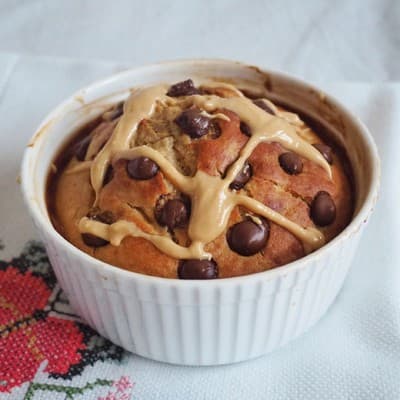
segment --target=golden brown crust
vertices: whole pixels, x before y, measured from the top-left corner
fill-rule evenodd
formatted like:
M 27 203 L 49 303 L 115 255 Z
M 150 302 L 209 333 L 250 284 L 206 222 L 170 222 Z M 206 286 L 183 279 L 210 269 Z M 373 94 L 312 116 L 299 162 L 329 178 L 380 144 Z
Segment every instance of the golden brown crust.
M 240 151 L 247 141 L 249 139 L 240 130 L 240 120 L 236 114 L 228 110 L 218 110 L 230 118 L 230 121 L 219 120 L 219 125 L 221 132 L 220 136 L 216 138 L 208 138 L 194 142 L 193 145 L 195 146 L 197 155 L 197 170 L 201 170 L 206 173 L 213 176 L 223 175 L 227 167 L 236 160 Z
M 332 224 L 321 229 L 328 241 L 337 235 L 349 222 L 352 212 L 352 188 L 343 168 L 343 159 L 335 153 L 332 169 L 334 179 L 330 180 L 323 168 L 303 158 L 303 171 L 297 175 L 290 175 L 281 168 L 278 158 L 285 150 L 279 143 L 264 143 L 258 145 L 248 160 L 254 175 L 242 190 L 245 194 L 259 201 L 303 227 L 314 227 L 310 215 L 310 203 L 319 190 L 329 192 L 336 205 L 336 219 Z M 180 171 L 188 175 L 193 175 L 197 169 L 214 176 L 223 176 L 227 167 L 237 159 L 240 151 L 249 139 L 240 129 L 240 118 L 230 110 L 217 110 L 228 116 L 230 121 L 218 119 L 219 137 L 214 130 L 200 139 L 191 139 L 184 135 L 173 121 L 182 109 L 176 106 L 168 108 L 158 106 L 155 115 L 149 120 L 144 120 L 139 126 L 135 145 L 147 144 L 162 152 Z M 142 238 L 126 237 L 119 246 L 108 245 L 96 248 L 89 247 L 83 241 L 77 226 L 80 219 L 89 213 L 93 203 L 94 194 L 90 185 L 89 170 L 76 173 L 61 173 L 55 184 L 53 213 L 52 218 L 58 231 L 72 243 L 82 250 L 101 260 L 128 270 L 163 277 L 176 278 L 178 261 L 164 254 L 148 241 Z M 102 210 L 111 211 L 117 218 L 134 222 L 143 231 L 150 233 L 170 234 L 179 244 L 188 245 L 188 236 L 185 228 L 177 228 L 168 233 L 166 228 L 159 225 L 155 215 L 156 203 L 162 194 L 174 197 L 182 195 L 165 178 L 161 171 L 151 180 L 137 180 L 129 178 L 126 168 L 127 161 L 120 159 L 113 164 L 113 178 L 101 189 L 98 205 Z M 241 256 L 230 249 L 227 243 L 226 231 L 205 247 L 211 253 L 218 266 L 219 277 L 239 276 L 267 270 L 300 258 L 305 254 L 300 240 L 283 228 L 270 222 L 269 239 L 264 250 L 252 256 Z M 237 206 L 231 214 L 228 228 L 246 217 L 246 210 Z M 305 139 L 311 143 L 324 143 L 311 129 Z M 77 164 L 76 158 L 72 158 L 66 169 Z M 220 94 L 228 96 L 222 88 Z

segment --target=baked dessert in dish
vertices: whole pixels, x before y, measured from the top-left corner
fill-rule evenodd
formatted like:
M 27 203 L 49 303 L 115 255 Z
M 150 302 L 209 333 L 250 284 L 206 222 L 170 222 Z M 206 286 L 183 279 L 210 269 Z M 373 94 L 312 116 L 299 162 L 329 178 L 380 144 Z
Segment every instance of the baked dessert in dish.
M 351 176 L 345 154 L 324 132 L 315 129 L 313 123 L 292 111 L 265 98 L 257 98 L 231 84 L 215 81 L 197 85 L 189 79 L 172 85 L 163 84 L 133 90 L 127 101 L 114 106 L 84 127 L 64 146 L 55 160 L 56 172 L 49 172 L 47 196 L 49 213 L 56 230 L 74 245 L 92 256 L 108 263 L 131 271 L 168 278 L 197 279 L 225 278 L 260 272 L 291 262 L 321 247 L 344 229 L 351 219 L 353 208 Z

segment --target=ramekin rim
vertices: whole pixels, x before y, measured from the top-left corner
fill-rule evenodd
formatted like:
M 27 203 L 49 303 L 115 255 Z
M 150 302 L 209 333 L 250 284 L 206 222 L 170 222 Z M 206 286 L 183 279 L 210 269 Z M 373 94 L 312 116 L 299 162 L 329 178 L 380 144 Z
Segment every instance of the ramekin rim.
M 29 210 L 32 217 L 48 235 L 52 236 L 59 244 L 80 257 L 85 261 L 84 265 L 90 264 L 90 267 L 98 268 L 98 272 L 116 274 L 126 278 L 167 285 L 175 285 L 188 287 L 219 286 L 230 284 L 244 283 L 248 281 L 271 280 L 279 276 L 283 277 L 294 271 L 304 268 L 324 253 L 337 246 L 348 237 L 357 232 L 368 219 L 374 207 L 378 195 L 380 176 L 380 162 L 377 147 L 367 127 L 357 116 L 332 95 L 305 81 L 289 74 L 251 65 L 240 61 L 214 58 L 195 58 L 164 61 L 127 69 L 98 80 L 76 91 L 47 114 L 31 137 L 24 152 L 21 165 L 21 187 L 25 203 Z M 35 145 L 43 140 L 45 135 L 36 136 L 49 124 L 55 123 L 57 119 L 77 97 L 86 92 L 92 91 L 124 78 L 133 72 L 140 73 L 140 71 L 160 66 L 170 67 L 174 65 L 192 64 L 199 63 L 205 64 L 214 63 L 231 65 L 236 64 L 241 67 L 255 69 L 263 74 L 274 76 L 324 94 L 340 113 L 350 118 L 357 129 L 361 134 L 371 162 L 371 178 L 368 193 L 359 211 L 343 231 L 330 241 L 319 249 L 312 253 L 294 261 L 272 269 L 246 275 L 210 280 L 184 280 L 147 275 L 123 269 L 95 258 L 79 249 L 63 237 L 54 227 L 50 220 L 35 205 L 31 198 L 34 194 L 33 189 L 29 187 L 29 165 Z

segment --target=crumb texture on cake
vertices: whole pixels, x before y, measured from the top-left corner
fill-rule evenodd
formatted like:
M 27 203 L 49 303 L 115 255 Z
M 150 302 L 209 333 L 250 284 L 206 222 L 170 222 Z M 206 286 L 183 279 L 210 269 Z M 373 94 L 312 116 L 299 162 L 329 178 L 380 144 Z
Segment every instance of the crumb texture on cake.
M 51 216 L 56 229 L 75 246 L 101 260 L 131 271 L 168 278 L 197 279 L 222 278 L 249 274 L 266 270 L 288 263 L 304 256 L 308 250 L 301 238 L 282 225 L 255 212 L 242 204 L 234 205 L 220 234 L 204 245 L 204 254 L 212 255 L 206 260 L 184 260 L 172 256 L 148 239 L 154 237 L 165 238 L 181 248 L 189 248 L 193 243 L 189 230 L 190 219 L 196 199 L 181 189 L 151 157 L 114 157 L 104 166 L 98 191 L 93 184 L 93 164 L 97 156 L 107 145 L 127 112 L 119 103 L 103 115 L 93 129 L 67 150 L 72 155 L 64 167 L 53 180 Z M 324 164 L 290 150 L 281 142 L 273 140 L 258 143 L 227 190 L 228 195 L 247 197 L 310 232 L 320 232 L 326 243 L 344 229 L 351 219 L 353 208 L 352 188 L 345 166 L 345 157 L 329 140 L 329 143 L 295 114 L 264 99 L 251 100 L 264 113 L 285 121 L 301 140 L 312 146 L 329 166 L 330 177 Z M 166 96 L 173 100 L 156 100 L 149 116 L 141 119 L 130 139 L 128 149 L 149 148 L 154 150 L 185 179 L 193 180 L 199 171 L 222 182 L 239 158 L 252 136 L 252 121 L 243 121 L 238 113 L 228 108 L 206 110 L 203 106 L 205 96 L 227 99 L 244 96 L 237 88 L 224 84 L 205 85 L 197 87 L 191 82 L 185 81 L 165 88 Z M 117 235 L 121 240 L 117 245 L 109 242 L 109 232 L 118 228 L 118 221 L 128 221 L 140 235 L 131 234 Z M 105 232 L 102 238 L 82 230 L 82 221 L 87 221 L 98 230 L 93 232 Z

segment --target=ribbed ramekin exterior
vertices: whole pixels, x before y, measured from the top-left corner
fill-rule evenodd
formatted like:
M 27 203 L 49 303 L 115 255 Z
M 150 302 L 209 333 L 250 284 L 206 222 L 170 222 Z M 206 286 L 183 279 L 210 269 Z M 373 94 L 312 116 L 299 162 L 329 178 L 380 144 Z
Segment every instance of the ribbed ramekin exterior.
M 160 285 L 158 280 L 140 280 L 120 274 L 101 271 L 94 260 L 68 251 L 49 235 L 42 231 L 49 256 L 61 286 L 67 294 L 74 309 L 98 332 L 128 350 L 145 357 L 169 363 L 191 365 L 212 365 L 232 363 L 254 358 L 267 353 L 283 345 L 305 332 L 322 317 L 339 292 L 352 260 L 360 235 L 360 230 L 338 246 L 332 246 L 317 258 L 306 260 L 307 265 L 300 268 L 288 269 L 285 274 L 277 274 L 270 279 L 261 274 L 259 279 L 245 280 L 236 279 L 224 287 L 216 285 L 190 285 L 183 287 L 174 280 L 164 281 Z
M 130 351 L 149 358 L 170 363 L 192 365 L 213 365 L 231 363 L 254 358 L 278 348 L 306 331 L 322 317 L 338 293 L 350 266 L 362 231 L 376 201 L 379 183 L 379 160 L 376 147 L 367 129 L 351 114 L 333 99 L 321 94 L 319 90 L 287 76 L 234 62 L 219 60 L 187 60 L 130 70 L 83 89 L 55 109 L 39 127 L 26 150 L 22 167 L 22 188 L 27 206 L 47 248 L 50 259 L 61 286 L 65 291 L 75 311 L 101 334 Z M 99 106 L 120 100 L 128 88 L 160 82 L 176 82 L 195 75 L 199 77 L 220 76 L 230 79 L 242 79 L 264 85 L 266 81 L 270 91 L 305 107 L 304 111 L 323 116 L 330 125 L 339 126 L 344 144 L 348 143 L 354 172 L 357 197 L 355 218 L 346 229 L 330 242 L 309 256 L 274 270 L 238 278 L 204 281 L 186 281 L 149 277 L 115 268 L 91 257 L 72 246 L 55 231 L 47 214 L 44 194 L 48 165 L 61 140 L 69 135 L 73 126 L 83 123 L 96 109 L 82 107 L 82 102 Z

